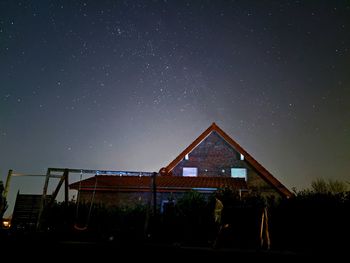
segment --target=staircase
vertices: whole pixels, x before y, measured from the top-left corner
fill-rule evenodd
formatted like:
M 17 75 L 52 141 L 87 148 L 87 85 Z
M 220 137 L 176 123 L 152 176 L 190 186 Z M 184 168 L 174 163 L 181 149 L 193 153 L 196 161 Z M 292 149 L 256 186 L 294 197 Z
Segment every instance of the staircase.
M 42 199 L 42 195 L 22 194 L 17 193 L 17 196 L 15 205 L 12 218 L 12 227 L 17 230 L 35 230 L 40 210 L 41 203 Z

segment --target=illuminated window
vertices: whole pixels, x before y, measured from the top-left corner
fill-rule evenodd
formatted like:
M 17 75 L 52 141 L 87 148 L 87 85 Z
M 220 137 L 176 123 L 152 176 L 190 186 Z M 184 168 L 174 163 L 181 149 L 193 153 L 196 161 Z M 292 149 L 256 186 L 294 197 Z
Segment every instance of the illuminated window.
M 240 154 L 240 160 L 244 160 L 244 155 L 242 154 Z
M 196 167 L 184 167 L 183 170 L 183 176 L 188 176 L 193 177 L 197 176 L 198 172 L 198 168 Z
M 185 160 L 189 160 L 189 154 L 186 154 L 185 156 Z
M 247 169 L 245 168 L 231 168 L 231 177 L 236 178 L 245 178 L 243 179 L 247 180 Z

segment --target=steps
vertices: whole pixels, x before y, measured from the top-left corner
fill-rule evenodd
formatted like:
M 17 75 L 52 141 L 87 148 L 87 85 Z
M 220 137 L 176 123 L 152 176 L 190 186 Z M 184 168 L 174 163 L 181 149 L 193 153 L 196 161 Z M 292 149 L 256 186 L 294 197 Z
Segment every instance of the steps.
M 19 194 L 18 192 L 15 205 L 12 218 L 12 227 L 17 230 L 35 230 L 40 210 L 41 203 L 42 199 L 42 195 L 26 194 Z

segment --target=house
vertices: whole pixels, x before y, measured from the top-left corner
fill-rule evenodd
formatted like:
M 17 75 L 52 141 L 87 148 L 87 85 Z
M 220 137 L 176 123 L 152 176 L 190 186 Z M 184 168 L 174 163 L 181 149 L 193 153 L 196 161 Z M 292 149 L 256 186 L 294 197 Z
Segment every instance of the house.
M 293 194 L 278 180 L 237 143 L 218 126 L 214 123 L 206 130 L 182 152 L 167 166 L 161 169 L 161 174 L 165 175 L 178 176 L 207 177 L 214 177 L 219 178 L 223 177 L 236 178 L 242 178 L 246 181 L 249 191 L 259 193 L 266 196 L 269 195 L 286 198 L 290 197 Z
M 130 173 L 115 175 L 99 174 L 93 177 L 71 184 L 69 188 L 79 190 L 79 199 L 88 202 L 102 203 L 108 205 L 129 205 L 150 203 L 154 197 L 153 193 L 156 193 L 156 201 L 159 206 L 171 198 L 178 198 L 188 191 L 194 190 L 206 194 L 212 193 L 220 189 L 229 188 L 240 193 L 255 192 L 265 196 L 273 196 L 279 198 L 287 198 L 293 195 L 290 191 L 219 127 L 214 123 L 206 130 L 172 161 L 167 166 L 160 169 L 158 173 L 153 176 L 148 172 Z
M 240 178 L 220 177 L 198 177 L 176 176 L 152 176 L 146 175 L 134 176 L 96 175 L 85 180 L 71 184 L 69 188 L 79 190 L 79 199 L 89 203 L 94 198 L 93 203 L 102 203 L 106 205 L 112 205 L 121 206 L 126 205 L 147 204 L 152 202 L 154 191 L 156 194 L 156 198 L 158 206 L 163 204 L 172 198 L 176 199 L 181 197 L 187 192 L 192 190 L 205 194 L 209 194 L 219 189 L 228 188 L 242 192 L 247 191 L 247 185 L 244 179 Z

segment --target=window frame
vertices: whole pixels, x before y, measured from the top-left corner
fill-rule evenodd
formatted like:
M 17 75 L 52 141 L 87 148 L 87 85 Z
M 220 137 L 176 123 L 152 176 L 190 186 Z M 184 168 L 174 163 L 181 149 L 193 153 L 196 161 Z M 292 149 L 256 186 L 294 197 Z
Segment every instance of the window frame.
M 197 177 L 198 175 L 198 167 L 183 167 L 182 176 L 191 177 Z M 193 171 L 191 172 L 195 171 L 195 175 L 189 175 L 187 174 L 192 174 L 194 173 L 186 173 L 186 176 L 185 173 L 185 169 L 189 172 L 189 171 Z
M 248 173 L 248 169 L 244 167 L 232 167 L 231 170 L 231 178 L 244 178 L 247 182 Z M 239 174 L 234 176 L 234 171 L 238 172 Z M 241 175 L 241 174 L 244 170 L 244 175 Z

